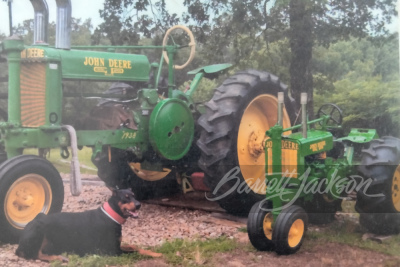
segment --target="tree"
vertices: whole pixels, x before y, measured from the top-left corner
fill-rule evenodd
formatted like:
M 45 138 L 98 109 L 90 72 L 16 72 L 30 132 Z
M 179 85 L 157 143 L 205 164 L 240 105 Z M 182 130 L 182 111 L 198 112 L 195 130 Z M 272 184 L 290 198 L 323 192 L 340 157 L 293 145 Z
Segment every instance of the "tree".
M 183 22 L 190 25 L 203 49 L 203 56 L 212 62 L 223 62 L 228 52 L 230 61 L 237 63 L 259 48 L 259 41 L 262 37 L 269 43 L 285 37 L 289 39 L 291 51 L 290 76 L 291 93 L 298 101 L 301 92 L 308 92 L 310 101 L 309 109 L 312 115 L 313 78 L 312 59 L 313 47 L 317 44 L 328 45 L 337 41 L 353 37 L 359 38 L 371 35 L 386 34 L 385 24 L 391 22 L 392 17 L 396 15 L 395 0 L 276 0 L 272 8 L 268 0 L 184 0 L 184 4 L 187 8 L 187 12 L 179 19 L 176 14 L 170 15 L 165 7 L 165 0 L 160 0 L 153 3 L 147 0 L 106 0 L 104 8 L 100 14 L 106 21 L 98 28 L 111 38 L 113 45 L 131 41 L 130 36 L 139 38 L 139 31 L 148 38 L 161 29 L 174 23 Z

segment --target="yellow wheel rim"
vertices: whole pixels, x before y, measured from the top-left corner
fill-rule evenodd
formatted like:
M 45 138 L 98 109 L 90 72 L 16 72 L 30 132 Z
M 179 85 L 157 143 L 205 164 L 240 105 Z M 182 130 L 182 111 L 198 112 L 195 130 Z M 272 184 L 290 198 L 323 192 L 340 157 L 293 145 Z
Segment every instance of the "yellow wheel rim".
M 155 171 L 145 170 L 141 168 L 141 164 L 139 163 L 129 163 L 130 166 L 133 172 L 139 177 L 144 180 L 149 181 L 157 181 L 164 178 L 165 177 L 171 172 L 171 169 L 163 168 L 163 170 L 162 172 L 158 171 Z
M 300 242 L 304 234 L 304 223 L 302 219 L 297 219 L 292 225 L 289 231 L 288 238 L 288 242 L 289 246 L 293 248 L 297 246 Z
M 272 213 L 267 213 L 264 218 L 263 223 L 263 228 L 265 236 L 270 240 L 272 240 L 272 231 L 273 217 Z
M 392 200 L 394 207 L 396 210 L 396 211 L 400 212 L 400 164 L 396 169 L 393 176 L 392 185 Z
M 43 177 L 37 174 L 27 174 L 16 180 L 9 189 L 6 195 L 4 208 L 7 219 L 12 226 L 19 229 L 24 228 L 27 223 L 34 219 L 37 214 L 41 212 L 46 214 L 49 212 L 52 200 L 52 193 L 51 188 L 47 180 Z
M 255 193 L 263 195 L 266 193 L 265 178 L 265 156 L 264 152 L 265 132 L 277 123 L 277 117 L 278 103 L 276 97 L 268 94 L 262 94 L 252 100 L 244 111 L 239 127 L 237 145 L 238 160 L 243 177 L 247 184 Z M 285 109 L 284 111 L 283 118 L 283 127 L 287 128 L 291 126 L 289 117 Z

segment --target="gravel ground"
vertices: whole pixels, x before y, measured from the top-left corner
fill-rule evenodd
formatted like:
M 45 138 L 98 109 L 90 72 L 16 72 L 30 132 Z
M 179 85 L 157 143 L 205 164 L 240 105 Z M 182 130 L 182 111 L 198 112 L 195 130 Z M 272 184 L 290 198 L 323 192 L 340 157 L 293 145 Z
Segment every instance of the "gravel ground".
M 140 217 L 136 219 L 129 219 L 123 226 L 123 242 L 137 245 L 143 247 L 159 245 L 164 241 L 179 238 L 186 238 L 191 239 L 198 238 L 202 239 L 218 237 L 223 235 L 236 239 L 241 243 L 249 243 L 247 234 L 238 232 L 238 226 L 243 228 L 244 224 L 217 219 L 208 212 L 196 210 L 190 210 L 174 207 L 164 207 L 144 203 L 140 211 Z M 207 259 L 207 265 L 212 266 L 240 267 L 265 266 L 359 266 L 400 266 L 400 258 L 386 255 L 376 252 L 336 243 L 327 243 L 322 246 L 318 245 L 311 248 L 301 250 L 294 255 L 286 256 L 279 256 L 273 252 L 252 252 L 242 249 L 227 253 L 219 253 L 211 259 Z M 84 185 L 82 194 L 78 197 L 71 197 L 69 190 L 69 184 L 65 184 L 65 199 L 63 211 L 68 212 L 78 212 L 97 208 L 110 197 L 111 191 L 104 186 L 99 186 L 97 182 L 91 182 Z M 49 266 L 49 264 L 36 260 L 27 261 L 14 255 L 17 245 L 0 244 L 0 266 L 25 266 L 30 267 Z M 144 261 L 138 262 L 137 266 L 153 267 L 158 266 L 169 266 L 161 259 L 151 259 Z
M 123 242 L 137 245 L 141 247 L 153 246 L 161 244 L 165 240 L 170 240 L 178 238 L 201 238 L 218 237 L 224 235 L 232 238 L 241 233 L 237 231 L 238 226 L 230 226 L 212 223 L 210 218 L 211 214 L 205 211 L 193 210 L 189 210 L 171 207 L 165 207 L 148 204 L 143 204 L 138 219 L 128 219 L 123 226 Z M 97 208 L 111 196 L 111 191 L 104 186 L 88 185 L 83 185 L 83 191 L 80 196 L 74 197 L 70 195 L 69 184 L 65 184 L 65 197 L 63 209 L 64 212 L 79 212 Z M 48 265 L 38 261 L 27 261 L 14 255 L 17 245 L 4 244 L 0 246 L 0 266 L 43 266 Z

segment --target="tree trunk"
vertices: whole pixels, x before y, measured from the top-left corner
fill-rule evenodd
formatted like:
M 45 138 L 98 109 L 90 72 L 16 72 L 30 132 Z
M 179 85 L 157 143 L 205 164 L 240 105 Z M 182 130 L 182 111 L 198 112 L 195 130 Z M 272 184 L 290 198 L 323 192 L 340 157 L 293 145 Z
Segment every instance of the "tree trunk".
M 297 103 L 300 104 L 300 97 L 301 93 L 306 92 L 308 95 L 308 115 L 310 119 L 314 117 L 313 106 L 313 79 L 311 71 L 312 47 L 313 49 L 312 23 L 311 10 L 307 6 L 307 0 L 291 0 L 289 8 L 290 24 L 289 39 L 290 37 L 290 44 L 292 55 L 290 69 L 291 83 L 291 92 Z

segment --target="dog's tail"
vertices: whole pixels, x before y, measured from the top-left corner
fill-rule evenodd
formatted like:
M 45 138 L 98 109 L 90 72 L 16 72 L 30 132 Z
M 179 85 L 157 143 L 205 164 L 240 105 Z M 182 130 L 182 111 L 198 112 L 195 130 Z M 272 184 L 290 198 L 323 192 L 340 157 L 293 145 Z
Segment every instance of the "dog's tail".
M 36 259 L 37 257 L 43 241 L 45 224 L 44 219 L 46 215 L 40 212 L 32 221 L 28 223 L 24 229 L 20 238 L 18 247 L 16 251 L 16 255 L 23 258 L 28 259 Z

